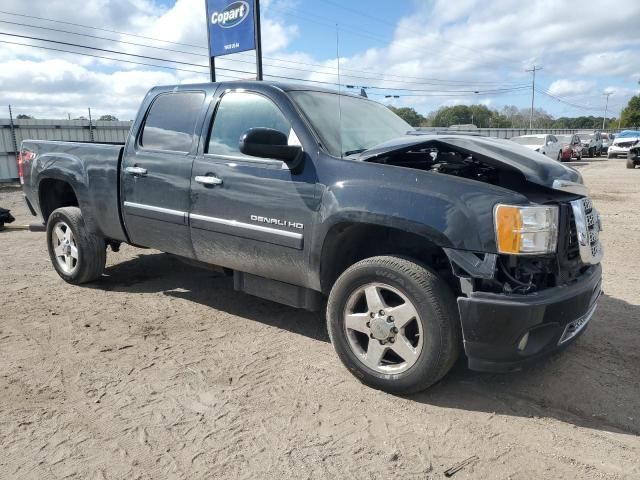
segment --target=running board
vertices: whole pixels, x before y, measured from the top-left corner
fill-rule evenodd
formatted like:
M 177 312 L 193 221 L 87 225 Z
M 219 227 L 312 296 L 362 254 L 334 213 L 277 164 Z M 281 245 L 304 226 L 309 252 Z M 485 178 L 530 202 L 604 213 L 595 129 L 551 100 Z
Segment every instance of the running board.
M 290 306 L 295 308 L 299 308 L 311 311 L 320 311 L 322 303 L 322 295 L 317 291 L 286 283 L 242 272 L 234 271 L 233 275 L 234 279 L 234 289 L 255 296 Z

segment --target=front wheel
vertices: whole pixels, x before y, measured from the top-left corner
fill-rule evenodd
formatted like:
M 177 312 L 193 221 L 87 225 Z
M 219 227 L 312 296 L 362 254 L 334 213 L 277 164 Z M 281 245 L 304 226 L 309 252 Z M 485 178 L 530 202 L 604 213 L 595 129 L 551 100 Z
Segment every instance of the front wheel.
M 53 265 L 59 276 L 67 282 L 73 284 L 80 284 L 90 282 L 100 277 L 104 269 L 106 261 L 106 250 L 105 243 L 103 238 L 87 230 L 81 211 L 78 207 L 63 207 L 52 212 L 47 223 L 47 241 L 49 254 Z
M 431 270 L 408 259 L 391 256 L 380 256 L 363 260 L 350 267 L 338 278 L 330 293 L 327 306 L 327 321 L 330 338 L 340 359 L 353 375 L 369 386 L 397 394 L 406 394 L 426 389 L 444 376 L 452 367 L 459 355 L 459 325 L 456 301 L 453 293 L 446 283 Z

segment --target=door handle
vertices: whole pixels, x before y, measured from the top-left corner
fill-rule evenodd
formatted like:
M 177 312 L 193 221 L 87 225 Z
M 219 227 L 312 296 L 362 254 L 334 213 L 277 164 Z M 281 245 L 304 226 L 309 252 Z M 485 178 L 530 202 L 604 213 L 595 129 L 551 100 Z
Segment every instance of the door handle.
M 222 185 L 224 181 L 220 178 L 213 176 L 197 176 L 193 179 L 197 182 L 206 186 L 211 186 Z
M 138 167 L 133 166 L 135 167 L 126 167 L 124 171 L 128 174 L 135 176 L 146 176 L 148 171 L 144 168 Z

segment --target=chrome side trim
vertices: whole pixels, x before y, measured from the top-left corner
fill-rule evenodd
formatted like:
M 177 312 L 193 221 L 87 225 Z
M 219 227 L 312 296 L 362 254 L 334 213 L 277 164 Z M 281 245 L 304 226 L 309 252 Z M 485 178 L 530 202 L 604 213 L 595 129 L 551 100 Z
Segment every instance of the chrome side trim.
M 218 224 L 247 230 L 272 234 L 294 239 L 299 240 L 303 238 L 303 234 L 300 233 L 287 231 L 259 225 L 255 225 L 238 221 L 206 216 L 197 214 L 190 214 L 188 218 L 195 220 Z
M 125 201 L 123 206 L 137 209 L 146 210 L 154 212 L 166 214 L 168 215 L 184 217 L 186 214 L 186 212 L 163 208 L 164 207 L 160 207 L 132 202 Z
M 589 192 L 587 187 L 583 184 L 566 180 L 557 179 L 553 181 L 552 187 L 553 189 L 563 191 L 580 195 L 587 196 Z
M 595 302 L 585 315 L 571 322 L 566 326 L 564 331 L 557 344 L 560 345 L 570 340 L 574 337 L 583 329 L 584 329 L 594 314 L 597 307 L 597 302 Z

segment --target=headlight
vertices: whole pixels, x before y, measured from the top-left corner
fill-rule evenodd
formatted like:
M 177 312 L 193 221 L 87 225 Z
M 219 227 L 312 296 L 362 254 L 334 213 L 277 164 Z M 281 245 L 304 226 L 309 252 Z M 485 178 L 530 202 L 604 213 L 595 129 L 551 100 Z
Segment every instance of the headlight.
M 527 255 L 552 253 L 556 251 L 558 234 L 558 206 L 517 206 L 498 204 L 494 209 L 494 220 L 498 252 L 504 254 Z

